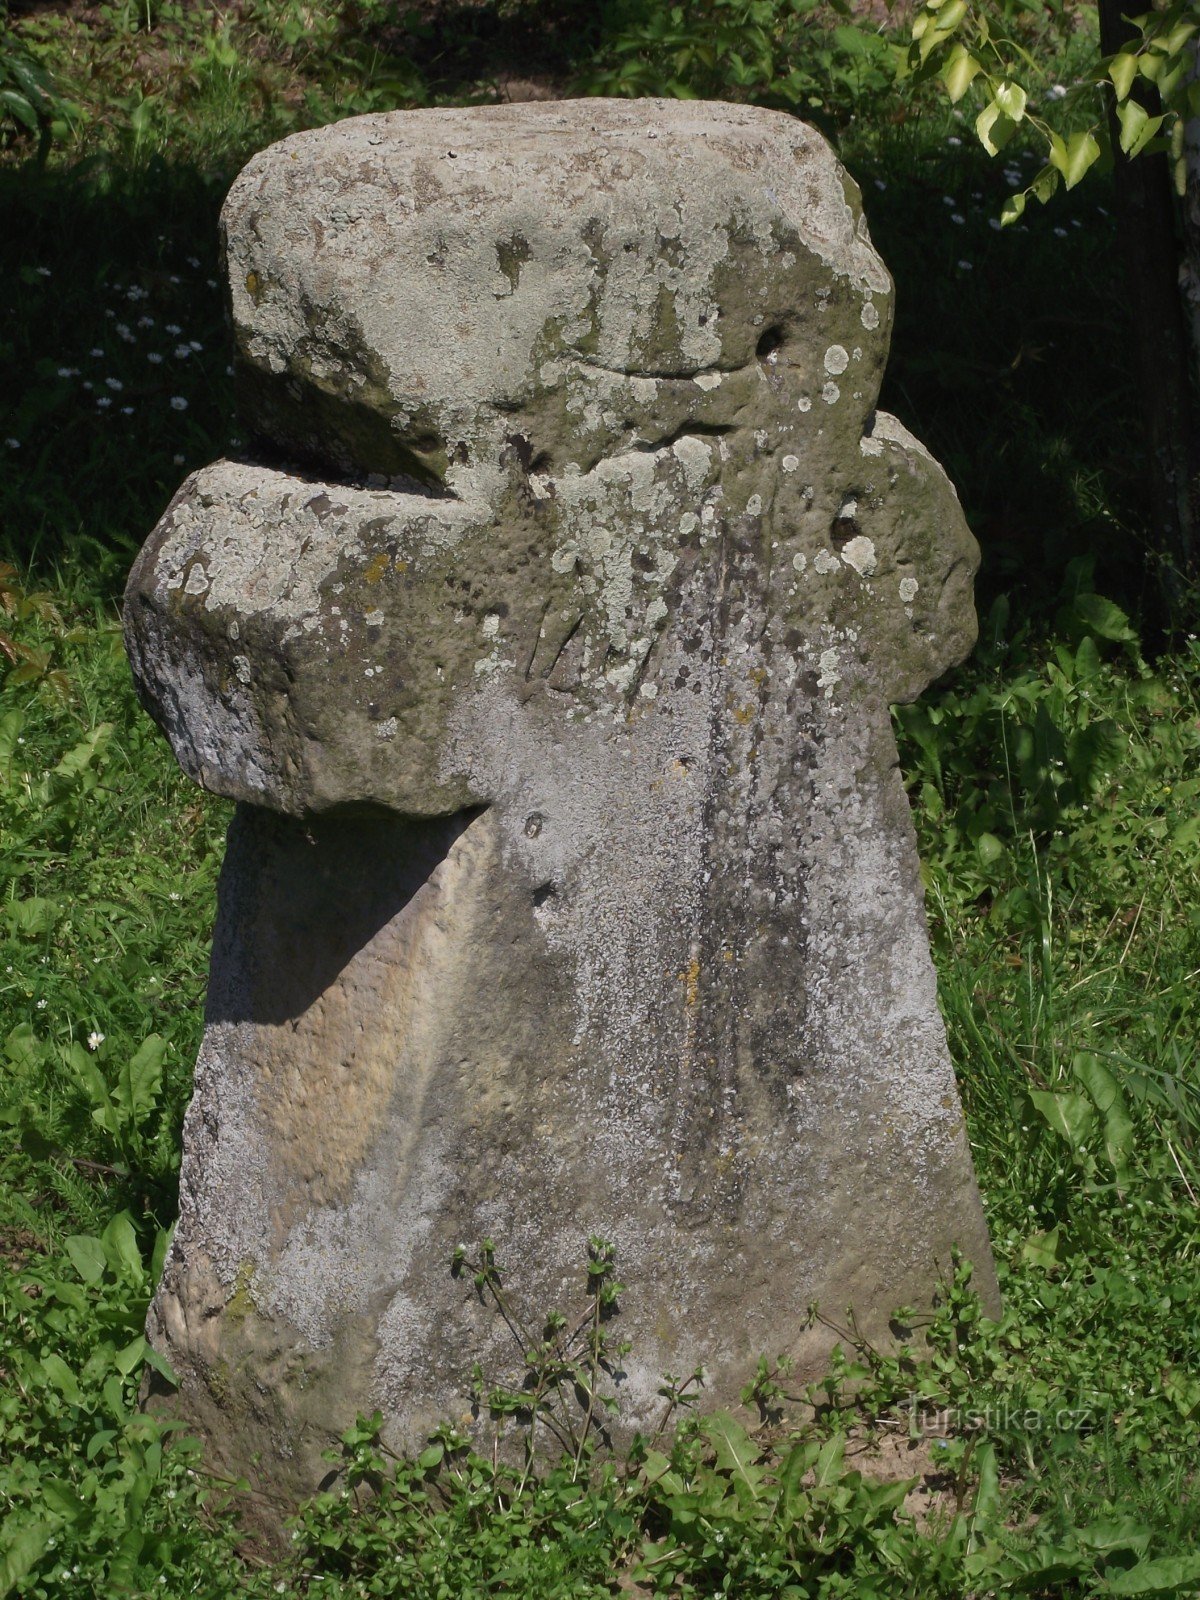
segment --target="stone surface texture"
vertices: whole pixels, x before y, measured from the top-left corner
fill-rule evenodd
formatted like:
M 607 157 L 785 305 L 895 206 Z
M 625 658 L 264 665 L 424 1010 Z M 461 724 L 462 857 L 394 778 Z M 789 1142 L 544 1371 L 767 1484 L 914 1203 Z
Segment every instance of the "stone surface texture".
M 587 101 L 368 116 L 286 139 L 255 158 L 235 183 L 222 214 L 242 412 L 256 449 L 190 475 L 142 552 L 127 590 L 126 634 L 138 688 L 189 774 L 238 804 L 222 882 L 205 1034 L 186 1130 L 180 1220 L 149 1328 L 182 1379 L 177 1405 L 209 1434 L 215 1454 L 285 1499 L 311 1489 L 328 1469 L 319 1454 L 356 1413 L 382 1409 L 393 1445 L 415 1445 L 442 1416 L 463 1416 L 471 1364 L 511 1372 L 510 1336 L 448 1267 L 455 1245 L 493 1238 L 512 1296 L 535 1317 L 580 1281 L 590 1233 L 617 1243 L 629 1355 L 620 1391 L 626 1428 L 657 1415 L 660 1375 L 704 1364 L 712 1403 L 734 1401 L 760 1354 L 791 1353 L 812 1373 L 835 1337 L 806 1314 L 811 1301 L 883 1338 L 892 1308 L 925 1300 L 958 1242 L 994 1297 L 989 1249 L 935 993 L 915 846 L 887 705 L 913 697 L 972 646 L 975 547 L 948 479 L 922 446 L 875 404 L 892 318 L 892 282 L 870 242 L 856 189 L 817 132 L 780 113 L 707 103 Z

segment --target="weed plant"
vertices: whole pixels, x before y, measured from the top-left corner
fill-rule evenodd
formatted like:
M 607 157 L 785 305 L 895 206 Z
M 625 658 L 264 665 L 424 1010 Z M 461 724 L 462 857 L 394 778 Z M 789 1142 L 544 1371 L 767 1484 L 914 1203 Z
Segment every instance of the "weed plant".
M 1102 179 L 1002 234 L 992 225 L 1023 164 L 988 166 L 945 108 L 895 98 L 873 44 L 845 67 L 847 15 L 751 0 L 578 9 L 511 4 L 408 13 L 279 0 L 202 10 L 170 0 L 128 0 L 81 10 L 26 10 L 0 37 L 0 86 L 26 96 L 36 127 L 4 101 L 0 260 L 8 312 L 0 337 L 0 1422 L 0 1594 L 354 1597 L 714 1595 L 806 1597 L 1200 1594 L 1195 1460 L 1200 1459 L 1200 1087 L 1195 1048 L 1200 967 L 1200 646 L 1194 638 L 1154 661 L 1136 623 L 1146 568 L 1122 305 Z M 580 1272 L 588 1316 L 515 1306 L 486 1240 L 457 1265 L 520 1331 L 510 1372 L 462 1374 L 481 1421 L 528 1448 L 492 1453 L 445 1426 L 413 1461 L 390 1457 L 375 1418 L 349 1418 L 330 1488 L 299 1511 L 288 1559 L 267 1563 L 238 1532 L 239 1487 L 214 1480 L 179 1430 L 138 1412 L 145 1308 L 175 1210 L 180 1127 L 194 1059 L 226 808 L 190 787 L 134 701 L 114 608 L 131 555 L 185 473 L 236 442 L 216 261 L 215 212 L 238 162 L 272 136 L 355 110 L 494 96 L 520 66 L 550 88 L 736 93 L 816 114 L 859 178 L 876 240 L 898 279 L 897 336 L 884 399 L 948 464 L 983 545 L 981 644 L 971 664 L 895 719 L 918 830 L 941 997 L 997 1255 L 1005 1313 L 989 1322 L 957 1262 L 931 1315 L 900 1313 L 894 1349 L 869 1349 L 848 1325 L 825 1382 L 800 1391 L 771 1351 L 746 1389 L 744 1416 L 706 1415 L 696 1377 L 664 1380 L 664 1428 L 621 1458 L 604 1453 L 600 1430 L 620 1391 L 620 1268 L 600 1240 Z M 1048 9 L 1047 86 L 1069 79 L 1081 34 Z

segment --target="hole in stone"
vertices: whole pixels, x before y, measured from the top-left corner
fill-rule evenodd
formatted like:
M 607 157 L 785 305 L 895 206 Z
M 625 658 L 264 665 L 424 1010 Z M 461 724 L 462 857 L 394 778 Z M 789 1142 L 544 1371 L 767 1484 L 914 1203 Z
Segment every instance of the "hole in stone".
M 528 816 L 524 825 L 524 834 L 530 838 L 535 838 L 541 833 L 545 818 L 541 813 L 535 811 Z
M 556 897 L 557 891 L 553 882 L 547 881 L 537 887 L 533 894 L 533 903 L 535 907 L 541 907 L 549 900 Z
M 759 338 L 756 348 L 757 359 L 761 362 L 774 364 L 778 360 L 784 341 L 784 332 L 779 326 L 771 326 L 764 331 Z
M 835 549 L 842 549 L 861 532 L 857 519 L 858 502 L 856 497 L 847 497 L 843 502 L 830 528 L 830 538 Z

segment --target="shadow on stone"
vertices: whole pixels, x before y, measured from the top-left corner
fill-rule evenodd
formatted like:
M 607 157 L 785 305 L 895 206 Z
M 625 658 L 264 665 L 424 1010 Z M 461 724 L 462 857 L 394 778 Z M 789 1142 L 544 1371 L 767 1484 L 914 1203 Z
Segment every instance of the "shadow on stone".
M 325 994 L 358 954 L 416 895 L 480 811 L 468 810 L 444 818 L 413 820 L 373 808 L 343 807 L 310 819 L 288 818 L 260 808 L 242 806 L 231 825 L 219 894 L 217 946 L 229 925 L 228 902 L 254 907 L 254 933 L 239 932 L 239 960 L 214 961 L 206 1014 L 206 1024 L 243 1023 L 278 1025 L 297 1021 Z

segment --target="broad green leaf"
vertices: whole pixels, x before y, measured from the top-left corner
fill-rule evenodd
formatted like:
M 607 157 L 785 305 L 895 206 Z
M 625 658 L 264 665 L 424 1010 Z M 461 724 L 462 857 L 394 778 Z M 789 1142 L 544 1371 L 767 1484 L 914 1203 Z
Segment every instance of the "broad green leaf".
M 1118 1081 L 1106 1065 L 1096 1056 L 1082 1052 L 1074 1057 L 1072 1073 L 1087 1091 L 1101 1117 L 1106 1155 L 1120 1182 L 1125 1182 L 1128 1170 L 1128 1160 L 1133 1147 L 1134 1126 Z
M 1093 676 L 1100 671 L 1101 663 L 1099 652 L 1094 639 L 1091 635 L 1086 635 L 1077 649 L 1075 659 L 1075 671 L 1077 679 L 1085 679 Z
M 1137 74 L 1137 57 L 1127 52 L 1122 52 L 1114 57 L 1108 65 L 1108 74 L 1114 86 L 1118 102 L 1122 102 L 1127 99 L 1133 82 Z
M 1085 1150 L 1095 1128 L 1096 1113 L 1090 1101 L 1079 1093 L 1058 1093 L 1030 1090 L 1029 1097 L 1037 1112 L 1051 1129 L 1066 1141 L 1075 1153 Z
M 1072 134 L 1067 147 L 1066 166 L 1062 170 L 1067 189 L 1073 188 L 1100 157 L 1101 153 L 1100 145 L 1090 131 L 1081 131 Z
M 66 778 L 78 777 L 102 754 L 111 738 L 114 725 L 110 723 L 102 723 L 90 732 L 60 759 L 53 771 L 55 776 Z
M 132 1058 L 122 1068 L 116 1084 L 114 1097 L 137 1126 L 153 1106 L 161 1090 L 162 1080 L 162 1065 L 167 1046 L 165 1040 L 156 1034 L 150 1034 Z
M 10 903 L 5 909 L 6 918 L 15 932 L 30 937 L 40 936 L 52 931 L 61 914 L 61 905 L 57 901 L 42 897 L 31 897 Z
M 6 769 L 10 766 L 16 747 L 16 743 L 24 723 L 23 713 L 12 709 L 0 717 L 0 769 Z
M 1111 601 L 1100 595 L 1089 593 L 1081 593 L 1074 596 L 1073 609 L 1077 617 L 1097 636 L 1115 642 L 1136 642 L 1137 635 L 1130 625 L 1127 615 Z
M 816 1460 L 819 1447 L 812 1441 L 800 1440 L 790 1449 L 779 1470 L 778 1479 L 785 1509 L 794 1514 L 805 1498 L 804 1491 L 804 1479 Z
M 132 1221 L 128 1212 L 120 1212 L 110 1221 L 101 1236 L 101 1242 L 108 1263 L 118 1278 L 125 1278 L 139 1284 L 145 1276 L 142 1259 Z
M 995 1517 L 1000 1507 L 1000 1483 L 999 1470 L 994 1446 L 990 1441 L 986 1441 L 976 1450 L 975 1461 L 979 1476 L 972 1515 L 976 1523 L 989 1521 Z
M 977 116 L 975 125 L 977 136 L 989 155 L 995 156 L 1012 138 L 1016 130 L 1016 123 L 1005 114 L 998 101 L 994 100 Z
M 128 1376 L 144 1360 L 147 1344 L 144 1336 L 138 1335 L 126 1346 L 115 1354 L 114 1361 L 118 1371 L 124 1376 Z
M 1027 100 L 1026 91 L 1018 84 L 1006 81 L 1001 83 L 995 91 L 994 100 L 1004 114 L 1015 123 L 1019 123 L 1025 115 Z
M 82 1395 L 75 1375 L 65 1361 L 55 1353 L 52 1352 L 41 1358 L 40 1368 L 45 1379 L 71 1404 L 81 1404 Z
M 105 1252 L 99 1240 L 92 1236 L 71 1236 L 66 1239 L 65 1244 L 69 1257 L 83 1281 L 88 1284 L 95 1284 L 103 1275 L 106 1263 Z
M 1200 1579 L 1200 1554 L 1167 1556 L 1138 1563 L 1132 1567 L 1106 1575 L 1097 1593 L 1122 1596 L 1147 1595 L 1175 1595 L 1186 1586 L 1190 1590 Z
M 7 1060 L 20 1070 L 26 1070 L 37 1065 L 42 1056 L 43 1048 L 37 1037 L 31 1024 L 24 1022 L 14 1027 L 6 1038 L 4 1049 Z
M 986 867 L 992 865 L 1004 855 L 1004 847 L 1001 841 L 993 834 L 984 831 L 975 841 L 976 851 L 982 865 Z
M 952 103 L 957 103 L 967 91 L 974 78 L 981 69 L 981 65 L 962 43 L 957 43 L 940 72 Z
M 1120 126 L 1120 147 L 1127 156 L 1134 157 L 1148 145 L 1158 132 L 1164 119 L 1161 115 L 1151 116 L 1134 100 L 1128 99 L 1118 107 L 1118 118 Z
M 41 1520 L 29 1520 L 19 1512 L 8 1517 L 0 1527 L 0 1600 L 14 1593 L 18 1584 L 36 1568 L 45 1553 L 58 1524 Z
M 1058 1263 L 1061 1240 L 1060 1230 L 1057 1224 L 1053 1230 L 1036 1232 L 1028 1237 L 1022 1247 L 1022 1258 L 1033 1265 L 1046 1270 Z
M 845 1440 L 841 1434 L 835 1434 L 823 1446 L 817 1458 L 814 1468 L 814 1487 L 823 1488 L 835 1484 L 841 1476 L 844 1458 Z
M 704 1432 L 713 1445 L 718 1467 L 729 1473 L 739 1498 L 756 1499 L 764 1471 L 756 1463 L 759 1453 L 743 1427 L 727 1412 L 719 1411 L 708 1417 L 704 1425 Z
M 1024 212 L 1026 205 L 1026 193 L 1015 193 L 1006 199 L 1002 208 L 1000 220 L 1003 227 L 1009 225 L 1020 219 Z
M 1060 180 L 1060 174 L 1053 166 L 1049 164 L 1038 172 L 1030 186 L 1031 191 L 1041 203 L 1046 204 L 1056 194 Z

